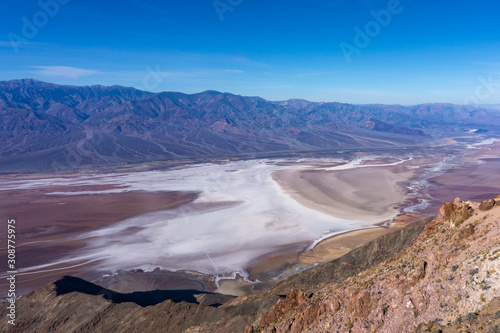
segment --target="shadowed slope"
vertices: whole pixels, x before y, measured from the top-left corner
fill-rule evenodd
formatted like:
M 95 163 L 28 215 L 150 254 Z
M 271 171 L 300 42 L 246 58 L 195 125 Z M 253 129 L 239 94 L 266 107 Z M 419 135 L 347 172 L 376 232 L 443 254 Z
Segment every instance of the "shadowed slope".
M 98 296 L 100 295 L 113 303 L 123 303 L 130 302 L 145 307 L 157 304 L 169 300 L 176 302 L 183 302 L 199 304 L 199 296 L 204 295 L 203 300 L 203 305 L 218 306 L 234 298 L 233 296 L 222 295 L 196 290 L 155 290 L 143 292 L 124 293 L 120 293 L 110 290 L 76 277 L 66 276 L 54 283 L 55 289 L 57 296 L 63 295 L 75 292 L 89 295 Z

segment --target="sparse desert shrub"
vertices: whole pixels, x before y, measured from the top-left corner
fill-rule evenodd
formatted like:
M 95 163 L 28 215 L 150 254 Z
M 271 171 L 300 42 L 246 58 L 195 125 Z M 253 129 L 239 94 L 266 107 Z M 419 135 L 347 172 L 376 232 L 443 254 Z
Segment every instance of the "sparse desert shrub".
M 477 319 L 477 314 L 473 312 L 470 313 L 464 316 L 464 320 L 467 321 L 473 321 Z
M 387 303 L 383 303 L 382 308 L 384 316 L 387 312 L 389 308 L 389 305 Z

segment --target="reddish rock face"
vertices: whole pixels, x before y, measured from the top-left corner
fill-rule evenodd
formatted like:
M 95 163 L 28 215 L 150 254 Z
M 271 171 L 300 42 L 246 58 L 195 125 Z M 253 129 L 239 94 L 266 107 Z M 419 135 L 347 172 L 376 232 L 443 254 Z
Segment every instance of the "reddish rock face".
M 416 282 L 424 278 L 426 274 L 427 267 L 427 263 L 426 261 L 422 261 L 419 265 L 413 279 Z
M 286 296 L 285 300 L 279 299 L 273 309 L 263 315 L 260 321 L 260 327 L 262 328 L 267 327 L 271 325 L 281 318 L 284 314 L 290 312 L 292 309 L 297 308 L 304 303 L 306 297 L 304 292 L 300 290 L 294 289 Z
M 457 237 L 458 240 L 461 240 L 465 238 L 469 237 L 474 234 L 475 230 L 475 228 L 473 224 L 470 224 L 461 229 Z
M 370 293 L 365 291 L 355 295 L 352 295 L 350 305 L 347 310 L 348 313 L 352 313 L 353 317 L 358 319 L 367 317 L 370 312 L 374 310 L 377 304 L 377 301 L 373 299 Z

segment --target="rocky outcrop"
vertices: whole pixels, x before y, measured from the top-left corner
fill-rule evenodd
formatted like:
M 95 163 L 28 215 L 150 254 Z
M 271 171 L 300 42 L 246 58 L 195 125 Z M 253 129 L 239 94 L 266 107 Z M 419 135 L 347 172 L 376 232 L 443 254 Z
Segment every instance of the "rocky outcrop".
M 435 224 L 438 224 L 447 221 L 453 224 L 459 225 L 471 216 L 473 212 L 470 201 L 463 202 L 459 198 L 455 198 L 452 202 L 443 204 L 436 218 Z
M 479 206 L 479 209 L 482 211 L 487 211 L 493 208 L 496 204 L 496 200 L 492 198 L 481 202 Z

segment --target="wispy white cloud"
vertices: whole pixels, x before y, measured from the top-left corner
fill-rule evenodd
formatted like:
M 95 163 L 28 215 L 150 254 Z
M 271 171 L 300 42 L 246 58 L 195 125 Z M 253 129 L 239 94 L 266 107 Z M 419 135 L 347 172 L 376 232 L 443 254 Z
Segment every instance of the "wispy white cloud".
M 33 73 L 34 74 L 49 76 L 59 76 L 73 79 L 77 79 L 81 77 L 93 75 L 102 73 L 96 70 L 85 69 L 72 67 L 62 66 L 29 66 L 36 69 Z

